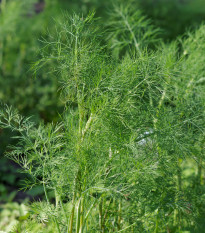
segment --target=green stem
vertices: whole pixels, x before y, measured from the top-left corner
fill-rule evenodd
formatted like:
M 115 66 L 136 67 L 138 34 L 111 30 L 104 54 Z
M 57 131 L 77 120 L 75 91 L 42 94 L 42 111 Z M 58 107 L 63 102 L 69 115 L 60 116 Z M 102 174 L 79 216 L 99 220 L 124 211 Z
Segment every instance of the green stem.
M 141 54 L 141 52 L 139 47 L 139 43 L 138 43 L 134 33 L 125 15 L 120 11 L 119 12 L 119 13 L 124 21 L 125 24 L 128 29 L 129 30 L 134 41 L 134 46 L 135 44 L 136 52 L 137 50 L 140 56 Z
M 202 160 L 201 157 L 198 163 L 198 168 L 197 181 L 197 185 L 201 186 L 203 184 L 202 169 Z
M 103 221 L 103 207 L 102 209 L 103 203 L 103 199 L 101 199 L 99 205 L 99 220 L 100 232 L 104 232 L 104 231 L 103 228 L 104 230 Z
M 58 193 L 55 187 L 55 198 L 56 204 L 56 208 L 58 208 L 58 205 L 60 201 L 60 198 Z
M 117 227 L 118 225 L 118 231 L 121 230 L 121 218 L 122 206 L 122 202 L 121 198 L 120 198 L 118 210 L 118 222 Z
M 45 185 L 45 182 L 43 180 L 43 186 L 46 199 L 47 203 L 50 204 L 47 192 Z
M 84 197 L 81 198 L 81 202 L 80 217 L 80 228 L 79 233 L 83 233 L 84 219 Z
M 88 217 L 90 214 L 90 213 L 97 201 L 97 199 L 95 199 L 91 206 L 90 207 L 90 208 L 87 212 L 85 216 L 83 226 L 83 230 L 85 228 Z
M 74 216 L 75 210 L 75 205 L 76 193 L 74 189 L 72 204 L 72 208 L 71 212 L 70 223 L 68 229 L 67 233 L 68 231 L 68 233 L 72 233 L 73 227 Z M 75 190 L 75 187 L 74 188 Z
M 79 233 L 80 227 L 80 216 L 81 212 L 80 214 L 81 210 L 81 199 L 80 197 L 77 208 L 77 212 L 76 227 L 76 233 Z
M 159 217 L 158 219 L 159 214 L 159 210 L 157 210 L 156 223 L 155 229 L 154 233 L 158 233 L 159 227 Z
M 54 219 L 55 223 L 57 227 L 58 233 L 61 233 L 59 224 L 56 219 L 55 217 Z

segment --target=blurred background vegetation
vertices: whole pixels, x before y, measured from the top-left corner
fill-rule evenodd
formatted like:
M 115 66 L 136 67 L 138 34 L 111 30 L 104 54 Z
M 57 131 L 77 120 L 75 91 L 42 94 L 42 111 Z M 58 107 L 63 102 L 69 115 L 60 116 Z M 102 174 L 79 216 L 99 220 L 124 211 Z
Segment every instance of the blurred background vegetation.
M 63 108 L 63 99 L 58 94 L 59 84 L 57 79 L 51 71 L 54 67 L 51 62 L 40 70 L 38 74 L 38 78 L 35 78 L 35 73 L 32 67 L 33 63 L 38 60 L 39 52 L 43 45 L 42 41 L 48 38 L 51 31 L 55 31 L 54 20 L 60 19 L 65 11 L 72 12 L 76 12 L 85 15 L 94 8 L 97 16 L 103 19 L 105 29 L 109 23 L 109 15 L 113 9 L 113 3 L 119 2 L 128 4 L 130 0 L 120 0 L 116 1 L 104 0 L 4 0 L 0 0 L 0 102 L 13 106 L 19 110 L 23 115 L 28 116 L 32 115 L 33 120 L 37 122 L 43 121 L 46 122 L 56 121 Z M 186 37 L 185 31 L 192 31 L 199 26 L 205 18 L 205 0 L 137 0 L 131 5 L 134 10 L 140 10 L 143 15 L 147 16 L 154 27 L 159 28 L 160 34 L 160 38 L 166 43 L 182 37 Z M 14 144 L 15 140 L 11 138 L 11 132 L 4 130 L 0 130 L 0 198 L 1 208 L 5 208 L 5 204 L 9 213 L 17 209 L 18 215 L 24 212 L 23 207 L 15 203 L 12 209 L 9 205 L 13 202 L 21 203 L 34 198 L 42 198 L 42 188 L 38 187 L 25 193 L 19 190 L 22 188 L 21 181 L 24 176 L 19 169 L 19 167 L 4 157 L 4 153 L 8 144 Z M 0 218 L 4 216 L 6 212 L 2 212 Z M 13 214 L 13 218 L 15 219 L 17 215 Z

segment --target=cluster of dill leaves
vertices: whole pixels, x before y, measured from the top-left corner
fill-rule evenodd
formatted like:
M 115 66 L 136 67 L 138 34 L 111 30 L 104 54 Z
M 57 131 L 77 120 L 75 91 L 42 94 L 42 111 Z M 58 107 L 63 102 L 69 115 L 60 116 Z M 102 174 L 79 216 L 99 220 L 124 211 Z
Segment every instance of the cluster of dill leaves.
M 18 143 L 7 150 L 6 155 L 20 165 L 30 178 L 24 182 L 27 189 L 37 185 L 43 185 L 46 200 L 33 202 L 29 206 L 29 212 L 17 224 L 11 232 L 52 232 L 65 233 L 125 232 L 129 233 L 156 232 L 203 232 L 203 216 L 205 212 L 204 179 L 204 141 L 205 69 L 205 26 L 201 25 L 199 29 L 174 42 L 166 44 L 160 39 L 160 30 L 152 26 L 151 22 L 132 6 L 132 4 L 114 4 L 108 15 L 106 27 L 101 19 L 96 19 L 93 12 L 86 16 L 64 13 L 62 19 L 54 21 L 55 29 L 46 39 L 41 40 L 43 47 L 40 53 L 40 58 L 32 67 L 37 79 L 44 66 L 49 66 L 48 79 L 51 74 L 60 82 L 60 98 L 65 108 L 57 123 L 37 124 L 30 118 L 23 117 L 13 107 L 2 105 L 0 111 L 0 127 L 12 130 Z M 53 200 L 49 195 L 50 191 L 54 196 Z

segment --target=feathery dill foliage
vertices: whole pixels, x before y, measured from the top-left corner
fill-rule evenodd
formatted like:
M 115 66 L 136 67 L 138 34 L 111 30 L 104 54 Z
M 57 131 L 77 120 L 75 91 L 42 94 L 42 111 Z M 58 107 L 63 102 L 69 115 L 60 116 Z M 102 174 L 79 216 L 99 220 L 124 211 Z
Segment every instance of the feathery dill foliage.
M 65 106 L 60 123 L 56 124 L 38 125 L 33 124 L 29 118 L 24 118 L 17 112 L 9 107 L 2 107 L 0 111 L 0 126 L 17 132 L 18 144 L 8 150 L 7 155 L 22 166 L 25 172 L 29 174 L 31 178 L 26 184 L 28 188 L 38 184 L 43 184 L 46 201 L 31 203 L 29 218 L 17 226 L 22 232 L 31 232 L 38 222 L 42 232 L 65 232 L 69 233 L 96 232 L 179 232 L 189 229 L 199 229 L 195 223 L 200 221 L 200 215 L 205 210 L 199 206 L 203 200 L 202 189 L 202 173 L 204 137 L 203 129 L 204 115 L 202 108 L 204 96 L 197 92 L 202 90 L 203 76 L 203 70 L 191 65 L 192 60 L 201 58 L 201 49 L 204 45 L 204 27 L 184 42 L 184 49 L 189 55 L 178 58 L 177 44 L 163 45 L 156 51 L 146 51 L 147 44 L 154 41 L 148 36 L 155 34 L 147 21 L 141 18 L 136 22 L 139 12 L 128 14 L 128 8 L 115 8 L 116 13 L 122 18 L 123 23 L 111 22 L 113 28 L 117 27 L 116 32 L 109 34 L 111 41 L 118 40 L 122 42 L 113 44 L 113 48 L 119 53 L 125 51 L 126 56 L 117 60 L 107 54 L 106 48 L 101 46 L 102 36 L 99 25 L 92 12 L 85 18 L 77 15 L 65 16 L 64 20 L 56 23 L 56 33 L 51 35 L 49 39 L 44 41 L 45 45 L 42 51 L 42 57 L 36 64 L 34 68 L 37 74 L 39 69 L 51 62 L 55 64 L 52 70 L 62 87 L 61 91 Z M 198 164 L 198 182 L 194 192 L 190 183 L 183 174 L 183 168 L 188 160 L 196 160 Z M 49 198 L 49 191 L 55 192 L 55 202 Z M 192 82 L 188 75 L 195 72 Z M 129 50 L 129 46 L 136 47 L 136 51 Z M 141 29 L 137 28 L 137 23 L 141 23 Z M 193 40 L 200 42 L 193 45 Z M 113 26 L 117 23 L 123 27 Z M 202 57 L 199 61 L 203 63 Z
M 157 35 L 159 34 L 160 30 L 156 28 L 151 24 L 151 20 L 147 19 L 142 13 L 136 1 L 131 0 L 126 4 L 119 1 L 113 5 L 108 15 L 107 25 L 108 27 L 108 33 L 107 38 L 108 44 L 114 56 L 118 57 L 118 56 L 122 57 L 125 53 L 129 52 L 131 55 L 135 53 L 140 54 L 143 49 L 148 47 L 156 47 L 157 42 L 159 42 Z

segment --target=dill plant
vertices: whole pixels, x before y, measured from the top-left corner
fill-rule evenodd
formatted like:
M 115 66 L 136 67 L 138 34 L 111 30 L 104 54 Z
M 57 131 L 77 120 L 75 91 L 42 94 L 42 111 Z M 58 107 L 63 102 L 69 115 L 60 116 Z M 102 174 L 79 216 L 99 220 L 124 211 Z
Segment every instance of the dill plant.
M 155 47 L 159 43 L 159 39 L 158 35 L 160 30 L 152 25 L 151 20 L 144 16 L 136 1 L 130 0 L 126 4 L 122 1 L 118 1 L 114 3 L 110 10 L 108 14 L 108 18 L 106 22 L 107 30 L 107 37 L 108 45 L 110 48 L 113 55 L 117 57 L 122 56 L 128 52 L 132 54 L 136 53 L 139 55 L 147 47 L 151 48 Z
M 99 20 L 94 19 L 94 13 L 90 13 L 87 17 L 81 17 L 75 14 L 71 17 L 66 15 L 63 21 L 56 21 L 56 32 L 43 41 L 42 57 L 33 68 L 37 76 L 40 69 L 49 63 L 54 64 L 52 71 L 61 84 L 61 98 L 64 103 L 64 112 L 61 116 L 61 123 L 55 123 L 35 125 L 30 118 L 24 118 L 15 110 L 10 107 L 2 106 L 0 113 L 0 126 L 17 132 L 18 144 L 8 150 L 7 155 L 22 166 L 23 170 L 30 175 L 31 179 L 25 182 L 28 188 L 40 183 L 44 188 L 46 200 L 41 202 L 34 202 L 31 206 L 30 217 L 23 223 L 19 225 L 22 231 L 32 232 L 33 223 L 38 222 L 42 227 L 42 232 L 151 232 L 163 232 L 167 231 L 180 232 L 184 227 L 193 227 L 194 217 L 190 205 L 189 193 L 184 185 L 182 175 L 182 161 L 194 158 L 193 143 L 198 149 L 198 140 L 204 136 L 201 129 L 204 119 L 198 107 L 202 105 L 201 95 L 197 103 L 192 102 L 193 89 L 187 89 L 190 79 L 184 80 L 183 76 L 192 59 L 183 55 L 179 58 L 177 44 L 163 45 L 156 51 L 140 48 L 140 53 L 134 44 L 134 52 L 128 49 L 134 41 L 135 31 L 129 35 L 130 42 L 128 47 L 122 47 L 127 51 L 121 59 L 110 56 L 102 42 L 104 36 L 100 31 Z M 183 45 L 191 50 L 192 43 L 189 38 Z M 48 195 L 51 190 L 55 196 L 55 201 L 51 200 Z M 121 43 L 117 43 L 115 49 L 122 51 Z M 130 22 L 131 28 L 135 29 L 135 20 Z M 199 165 L 201 165 L 204 156 L 200 156 Z M 145 48 L 149 38 L 145 35 Z M 127 34 L 124 25 L 121 33 Z M 194 56 L 195 47 L 191 54 Z M 117 36 L 121 35 L 117 30 Z M 45 227 L 51 226 L 51 230 Z

